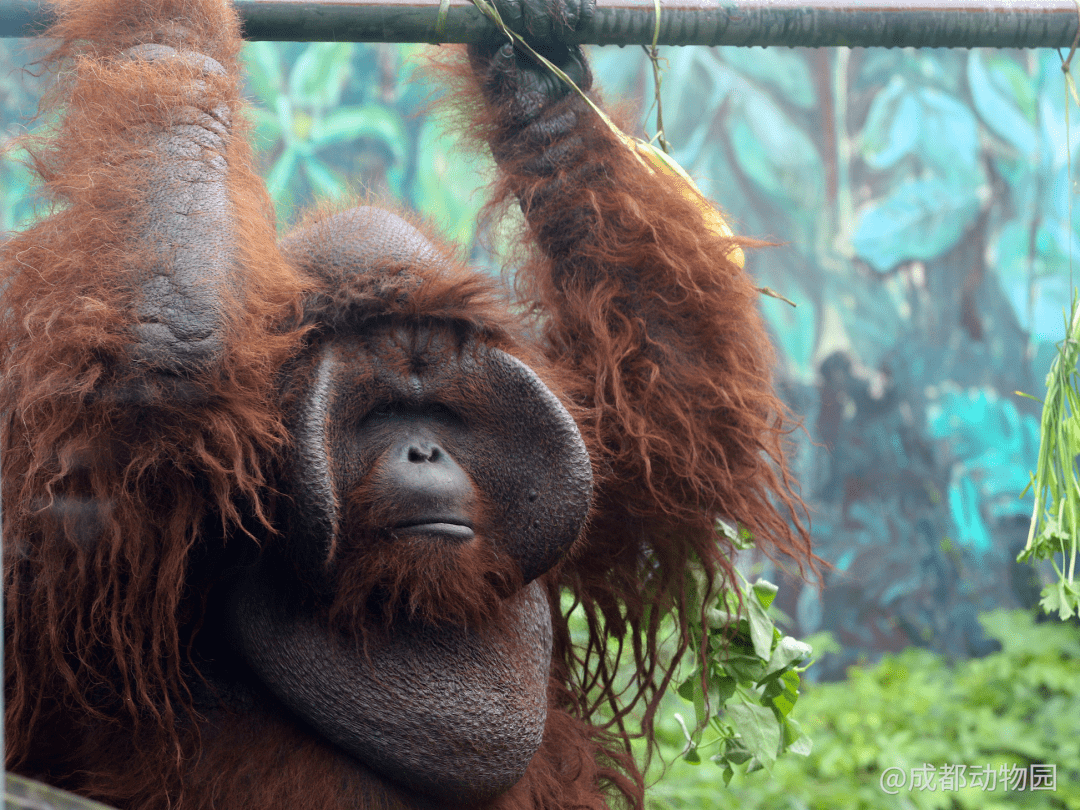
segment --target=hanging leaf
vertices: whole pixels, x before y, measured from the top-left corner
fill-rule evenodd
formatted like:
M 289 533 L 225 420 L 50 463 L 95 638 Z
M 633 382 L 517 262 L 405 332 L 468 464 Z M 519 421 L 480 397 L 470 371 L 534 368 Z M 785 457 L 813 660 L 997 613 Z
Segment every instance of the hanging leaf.
M 784 636 L 776 645 L 766 667 L 766 673 L 770 675 L 779 672 L 783 673 L 782 677 L 793 677 L 795 681 L 787 683 L 785 688 L 790 688 L 791 692 L 790 697 L 791 705 L 794 705 L 799 680 L 796 672 L 791 669 L 791 665 L 799 663 L 810 658 L 812 654 L 812 647 L 806 643 L 789 636 Z
M 750 703 L 736 703 L 728 707 L 725 717 L 736 730 L 747 750 L 761 763 L 766 767 L 771 767 L 775 761 L 781 740 L 781 728 L 770 708 Z

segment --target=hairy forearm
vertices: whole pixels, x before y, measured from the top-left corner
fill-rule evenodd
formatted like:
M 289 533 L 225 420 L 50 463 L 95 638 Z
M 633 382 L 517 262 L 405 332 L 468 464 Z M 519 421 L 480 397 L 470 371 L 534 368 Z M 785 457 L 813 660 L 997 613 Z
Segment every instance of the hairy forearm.
M 12 280 L 5 297 L 21 312 L 28 339 L 48 324 L 68 323 L 63 330 L 52 329 L 50 345 L 34 347 L 57 357 L 66 350 L 68 367 L 99 363 L 112 374 L 194 378 L 220 375 L 229 364 L 228 354 L 248 329 L 264 330 L 297 293 L 297 281 L 276 251 L 271 205 L 251 165 L 250 147 L 232 129 L 243 127 L 238 66 L 239 28 L 229 4 L 166 0 L 133 4 L 126 0 L 70 0 L 59 5 L 53 57 L 61 79 L 44 106 L 59 115 L 46 143 L 27 143 L 46 198 L 55 204 L 55 214 L 15 238 L 0 259 Z
M 42 107 L 57 120 L 44 140 L 27 140 L 28 153 L 53 213 L 0 246 L 0 277 L 4 306 L 0 319 L 0 410 L 11 417 L 4 434 L 5 462 L 20 490 L 12 496 L 30 504 L 50 488 L 100 499 L 106 483 L 124 464 L 139 472 L 169 465 L 190 470 L 193 480 L 206 469 L 225 499 L 228 470 L 251 464 L 260 450 L 281 443 L 277 415 L 268 405 L 273 371 L 294 345 L 296 337 L 278 328 L 300 296 L 300 283 L 277 252 L 271 211 L 243 138 L 232 135 L 239 103 L 239 26 L 228 3 L 175 0 L 71 0 L 60 5 L 58 23 L 50 32 L 59 82 Z M 156 427 L 163 439 L 137 458 L 130 450 L 133 435 Z
M 486 136 L 501 170 L 499 193 L 517 199 L 540 250 L 518 276 L 519 289 L 542 313 L 549 354 L 567 375 L 573 397 L 586 410 L 585 434 L 602 453 L 608 473 L 606 489 L 645 515 L 663 514 L 679 523 L 706 520 L 720 513 L 740 520 L 744 512 L 761 511 L 764 491 L 738 493 L 740 479 L 760 481 L 762 467 L 780 455 L 778 421 L 782 408 L 770 385 L 773 358 L 751 278 L 730 258 L 737 242 L 713 228 L 677 178 L 656 174 L 643 164 L 577 95 L 541 98 L 514 85 L 512 72 L 495 57 L 488 71 L 477 70 L 475 50 L 472 63 L 486 101 Z

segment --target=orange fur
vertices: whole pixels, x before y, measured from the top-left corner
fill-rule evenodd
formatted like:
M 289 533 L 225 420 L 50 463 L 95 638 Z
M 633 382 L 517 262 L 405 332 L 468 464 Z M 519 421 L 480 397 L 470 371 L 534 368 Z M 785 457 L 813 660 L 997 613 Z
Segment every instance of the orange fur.
M 2 424 L 8 767 L 123 807 L 423 808 L 430 806 L 346 758 L 280 713 L 206 707 L 188 646 L 204 619 L 206 581 L 191 578 L 203 545 L 273 531 L 273 475 L 287 437 L 281 411 L 296 391 L 276 391 L 278 376 L 304 341 L 389 320 L 430 323 L 512 353 L 533 367 L 577 417 L 593 460 L 598 492 L 590 524 L 568 559 L 546 576 L 556 636 L 545 740 L 521 782 L 489 805 L 490 810 L 643 807 L 643 778 L 630 753 L 629 712 L 640 708 L 646 734 L 668 678 L 657 652 L 660 615 L 675 611 L 686 647 L 687 565 L 700 561 L 713 587 L 722 587 L 732 571 L 714 521 L 720 517 L 746 525 L 764 548 L 805 562 L 814 560 L 782 458 L 788 419 L 769 382 L 774 360 L 749 276 L 727 258 L 736 241 L 711 232 L 673 180 L 648 173 L 574 98 L 558 103 L 580 117 L 574 143 L 551 173 L 539 177 L 525 167 L 545 145 L 516 140 L 513 125 L 483 103 L 471 77 L 457 97 L 469 132 L 496 145 L 503 162 L 495 206 L 520 198 L 536 248 L 517 277 L 520 302 L 537 320 L 525 324 L 491 282 L 458 265 L 387 267 L 352 284 L 327 289 L 313 281 L 300 255 L 283 256 L 277 247 L 270 201 L 253 170 L 242 121 L 235 121 L 228 159 L 242 289 L 230 303 L 225 357 L 218 368 L 179 387 L 141 379 L 130 363 L 130 270 L 153 259 L 153 250 L 139 242 L 146 163 L 140 159 L 138 127 L 165 123 L 178 106 L 240 105 L 238 86 L 239 27 L 225 0 L 65 0 L 55 30 L 62 82 L 47 104 L 65 111 L 57 130 L 33 150 L 33 162 L 56 212 L 0 247 L 0 409 Z M 118 52 L 145 40 L 198 50 L 223 63 L 231 78 L 202 77 L 177 66 L 116 61 Z M 406 581 L 403 566 L 430 566 L 431 560 L 393 559 L 387 569 L 368 569 L 370 555 L 345 550 L 356 570 L 347 583 L 353 596 Z M 495 566 L 480 553 L 450 562 L 463 582 L 449 597 L 453 619 L 483 620 L 491 611 L 464 603 L 483 591 L 463 581 Z M 573 647 L 559 597 L 566 588 L 585 610 L 591 631 L 586 650 Z M 636 677 L 628 693 L 618 689 L 607 641 L 626 638 Z M 421 604 L 429 612 L 441 594 L 432 590 Z
M 276 254 L 270 201 L 255 171 L 241 122 L 236 122 L 228 158 L 244 294 L 230 309 L 228 352 L 214 379 L 195 382 L 187 397 L 206 401 L 198 408 L 167 390 L 139 392 L 124 358 L 129 339 L 128 273 L 147 260 L 147 248 L 123 236 L 140 228 L 139 190 L 147 174 L 134 128 L 167 120 L 176 104 L 238 103 L 238 82 L 213 77 L 200 99 L 191 99 L 194 78 L 175 67 L 108 60 L 156 27 L 171 41 L 198 42 L 226 64 L 234 66 L 241 42 L 237 22 L 227 2 L 130 3 L 126 0 L 76 0 L 60 7 L 56 53 L 62 82 L 48 101 L 65 113 L 49 140 L 33 149 L 34 164 L 56 213 L 2 245 L 4 316 L 0 324 L 0 407 L 3 423 L 4 572 L 8 630 L 6 676 L 8 755 L 12 767 L 35 756 L 40 724 L 81 714 L 115 722 L 117 705 L 133 728 L 157 730 L 156 756 L 165 772 L 177 769 L 180 750 L 176 727 L 189 712 L 180 626 L 195 619 L 199 600 L 184 592 L 189 557 L 207 519 L 238 527 L 243 509 L 266 521 L 262 505 L 266 463 L 285 439 L 276 408 L 269 405 L 274 373 L 292 350 L 297 338 L 276 328 L 300 305 L 301 279 Z M 124 390 L 153 398 L 149 414 L 126 399 Z M 96 539 L 81 536 L 88 511 L 97 525 Z M 164 24 L 171 19 L 185 19 L 185 31 Z

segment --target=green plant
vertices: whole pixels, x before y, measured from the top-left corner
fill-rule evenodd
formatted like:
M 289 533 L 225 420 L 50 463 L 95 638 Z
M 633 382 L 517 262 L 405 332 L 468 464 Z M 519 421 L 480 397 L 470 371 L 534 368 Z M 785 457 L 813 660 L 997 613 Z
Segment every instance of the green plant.
M 1047 613 L 1056 612 L 1062 621 L 1080 612 L 1080 583 L 1076 578 L 1076 564 L 1080 518 L 1080 478 L 1075 460 L 1080 452 L 1080 374 L 1076 368 L 1080 356 L 1080 308 L 1075 298 L 1066 336 L 1047 376 L 1047 395 L 1044 402 L 1040 430 L 1041 439 L 1037 468 L 1033 480 L 1035 503 L 1026 546 L 1017 559 L 1024 561 L 1050 559 L 1059 578 L 1042 590 L 1040 605 Z M 1059 566 L 1056 557 L 1060 554 L 1063 563 Z
M 1060 344 L 1046 380 L 1047 392 L 1041 419 L 1039 458 L 1034 478 L 1035 502 L 1026 544 L 1018 559 L 1022 561 L 1050 559 L 1059 579 L 1042 590 L 1040 605 L 1047 613 L 1057 612 L 1061 621 L 1080 613 L 1080 585 L 1075 577 L 1078 540 L 1080 529 L 1080 477 L 1077 472 L 1076 459 L 1080 449 L 1080 378 L 1076 367 L 1080 356 L 1080 309 L 1074 287 L 1070 315 L 1066 323 L 1066 337 Z M 1068 70 L 1076 46 L 1062 65 L 1067 91 L 1065 102 L 1065 141 L 1069 141 L 1068 94 L 1080 105 L 1074 81 Z M 1071 283 L 1072 247 L 1071 240 L 1066 251 Z M 1056 557 L 1060 553 L 1063 565 L 1058 566 Z M 1072 178 L 1071 161 L 1067 175 Z
M 701 752 L 716 751 L 707 757 L 722 768 L 724 783 L 729 782 L 738 766 L 746 765 L 747 772 L 770 767 L 784 751 L 806 756 L 812 748 L 810 739 L 790 715 L 799 696 L 800 675 L 806 668 L 813 649 L 808 644 L 781 633 L 769 612 L 778 590 L 777 586 L 760 578 L 751 585 L 736 568 L 736 580 L 720 593 L 706 593 L 700 571 L 689 571 L 695 586 L 690 591 L 699 598 L 688 606 L 691 644 L 681 663 L 694 671 L 678 683 L 677 693 L 694 706 L 696 722 L 692 729 L 676 714 L 685 742 L 681 755 L 689 763 L 701 762 Z M 753 543 L 744 533 L 719 522 L 720 530 L 741 548 L 749 548 Z M 705 730 L 711 731 L 705 744 Z
M 806 758 L 781 757 L 766 773 L 748 774 L 739 770 L 726 788 L 715 770 L 678 757 L 685 743 L 675 714 L 686 710 L 688 701 L 672 693 L 661 708 L 656 737 L 660 755 L 651 774 L 650 810 L 709 807 L 715 810 L 760 807 L 776 810 L 879 810 L 887 808 L 971 810 L 1062 809 L 1080 807 L 1080 748 L 1075 741 L 1080 722 L 1080 684 L 1074 676 L 1080 664 L 1080 640 L 1075 627 L 1054 623 L 1036 624 L 1026 611 L 995 611 L 980 618 L 989 635 L 1001 641 L 1001 651 L 982 658 L 953 663 L 927 650 L 911 648 L 873 664 L 850 667 L 845 681 L 804 685 L 799 704 L 800 721 L 815 743 Z M 971 784 L 954 790 L 902 790 L 894 796 L 884 793 L 879 780 L 887 768 L 913 769 L 925 766 L 1024 766 L 1039 762 L 1056 766 L 1055 791 L 983 789 Z M 828 648 L 828 639 L 814 638 L 815 648 Z
M 673 616 L 663 616 L 661 637 L 667 639 L 668 655 L 664 667 L 674 674 L 664 700 L 667 720 L 676 723 L 679 731 L 673 734 L 670 727 L 657 725 L 653 737 L 639 738 L 638 757 L 648 761 L 653 739 L 663 751 L 663 759 L 670 759 L 674 748 L 678 758 L 697 765 L 706 758 L 719 768 L 706 769 L 727 783 L 735 773 L 771 768 L 782 753 L 805 755 L 811 750 L 811 741 L 791 715 L 799 696 L 801 674 L 809 665 L 811 645 L 780 633 L 772 607 L 778 587 L 760 578 L 751 584 L 739 573 L 720 590 L 706 590 L 702 569 L 694 567 L 687 571 L 689 600 L 683 609 L 688 619 L 689 646 L 676 656 L 678 631 Z M 569 612 L 571 631 L 577 643 L 584 645 L 589 636 L 585 615 L 566 593 L 562 608 Z M 718 531 L 726 535 L 741 550 L 752 548 L 752 540 L 745 532 L 718 521 Z M 623 644 L 613 641 L 608 658 L 618 660 Z M 683 716 L 689 706 L 694 710 L 694 723 L 688 724 Z M 624 680 L 633 677 L 632 667 L 623 671 Z

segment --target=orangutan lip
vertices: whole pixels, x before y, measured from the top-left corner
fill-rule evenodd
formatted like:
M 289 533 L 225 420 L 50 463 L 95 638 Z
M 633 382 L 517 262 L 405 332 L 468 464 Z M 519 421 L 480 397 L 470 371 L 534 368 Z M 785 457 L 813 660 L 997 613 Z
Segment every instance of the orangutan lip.
M 435 534 L 458 540 L 470 540 L 475 536 L 472 528 L 462 522 L 454 522 L 444 519 L 427 522 L 419 522 L 396 526 L 393 531 L 397 533 L 422 534 Z

